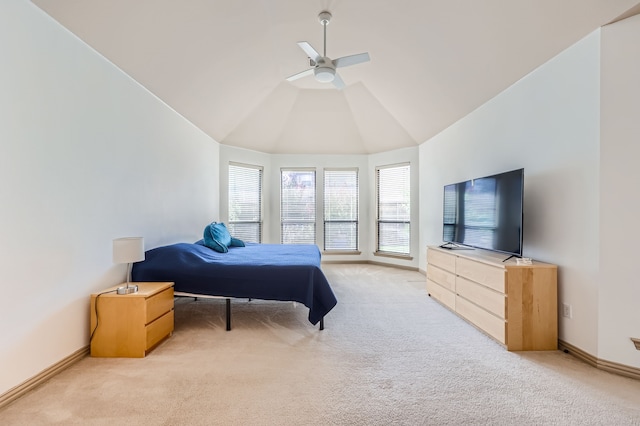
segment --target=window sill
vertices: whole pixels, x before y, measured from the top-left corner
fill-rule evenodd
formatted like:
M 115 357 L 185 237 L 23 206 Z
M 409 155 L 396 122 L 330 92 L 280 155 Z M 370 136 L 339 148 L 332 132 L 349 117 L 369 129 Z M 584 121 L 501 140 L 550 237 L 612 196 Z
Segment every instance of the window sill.
M 401 260 L 406 260 L 410 261 L 413 260 L 413 257 L 409 255 L 391 253 L 381 252 L 377 251 L 373 253 L 375 257 L 376 256 L 385 257 L 398 259 Z
M 360 255 L 361 253 L 360 251 L 356 250 L 330 250 L 328 251 L 324 251 L 323 250 L 322 255 Z

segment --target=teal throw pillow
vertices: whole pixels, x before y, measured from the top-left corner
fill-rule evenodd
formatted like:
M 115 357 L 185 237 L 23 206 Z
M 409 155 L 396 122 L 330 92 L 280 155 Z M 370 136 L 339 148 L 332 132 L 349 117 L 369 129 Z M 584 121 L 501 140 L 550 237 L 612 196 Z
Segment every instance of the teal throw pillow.
M 231 244 L 231 237 L 224 223 L 211 222 L 205 229 L 203 235 L 204 241 L 204 245 L 220 253 L 227 253 L 229 245 Z
M 233 237 L 231 237 L 231 241 L 229 245 L 229 247 L 245 247 L 245 243 L 241 240 Z

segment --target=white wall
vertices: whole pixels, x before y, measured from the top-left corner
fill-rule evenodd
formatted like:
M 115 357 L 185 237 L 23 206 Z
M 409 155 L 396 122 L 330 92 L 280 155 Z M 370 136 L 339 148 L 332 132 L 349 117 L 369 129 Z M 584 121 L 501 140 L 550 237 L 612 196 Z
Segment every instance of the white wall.
M 420 268 L 426 267 L 426 246 L 442 243 L 442 199 L 443 185 L 523 167 L 525 171 L 524 234 L 524 255 L 539 260 L 557 264 L 559 268 L 559 303 L 570 303 L 573 309 L 573 319 L 560 318 L 559 333 L 560 338 L 592 354 L 597 355 L 599 242 L 598 224 L 599 216 L 599 66 L 600 32 L 596 31 L 542 66 L 443 132 L 420 146 Z
M 0 366 L 0 395 L 87 345 L 89 336 L 89 297 L 91 293 L 120 282 L 125 278 L 125 266 L 112 264 L 112 239 L 124 236 L 145 236 L 146 248 L 197 237 L 206 221 L 218 215 L 218 178 L 219 148 L 217 144 L 32 4 L 23 0 L 3 0 L 0 4 L 0 42 L 2 55 L 0 73 L 0 261 L 2 297 L 0 301 Z
M 602 28 L 602 65 L 601 160 L 600 227 L 601 259 L 599 303 L 600 320 L 599 325 L 599 358 L 640 368 L 640 353 L 635 348 L 629 338 L 640 338 L 640 287 L 636 246 L 640 239 L 640 200 L 640 168 L 638 164 L 640 152 L 640 57 L 638 45 L 640 40 L 640 16 L 633 17 Z

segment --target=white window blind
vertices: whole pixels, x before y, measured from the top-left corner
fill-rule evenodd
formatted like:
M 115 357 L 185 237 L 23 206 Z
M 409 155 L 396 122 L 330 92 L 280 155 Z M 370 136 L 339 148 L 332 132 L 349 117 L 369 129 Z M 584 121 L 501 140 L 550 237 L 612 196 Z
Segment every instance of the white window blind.
M 289 169 L 281 169 L 281 243 L 286 244 L 315 244 L 316 212 L 316 175 L 315 170 Z
M 229 201 L 229 220 L 227 224 L 231 235 L 246 242 L 253 242 L 260 243 L 262 234 L 262 177 L 263 171 L 261 167 L 235 164 L 229 164 L 229 187 L 228 191 Z
M 395 166 L 379 167 L 376 171 L 377 211 L 377 251 L 384 253 L 410 255 L 410 164 L 404 164 Z
M 331 170 L 327 168 L 324 172 L 324 249 L 328 251 L 333 250 L 358 250 L 358 169 Z

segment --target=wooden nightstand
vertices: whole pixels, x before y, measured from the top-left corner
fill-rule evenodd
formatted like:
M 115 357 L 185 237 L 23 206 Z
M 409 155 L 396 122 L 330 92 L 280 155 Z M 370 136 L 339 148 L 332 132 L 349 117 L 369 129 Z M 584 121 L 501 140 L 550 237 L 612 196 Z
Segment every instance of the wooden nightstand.
M 95 330 L 91 343 L 91 356 L 98 357 L 144 357 L 150 350 L 164 339 L 172 334 L 174 327 L 174 291 L 172 282 L 136 282 L 139 288 L 137 293 L 119 295 L 114 291 L 122 284 L 91 295 L 91 332 Z

